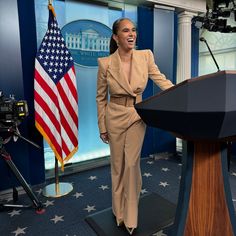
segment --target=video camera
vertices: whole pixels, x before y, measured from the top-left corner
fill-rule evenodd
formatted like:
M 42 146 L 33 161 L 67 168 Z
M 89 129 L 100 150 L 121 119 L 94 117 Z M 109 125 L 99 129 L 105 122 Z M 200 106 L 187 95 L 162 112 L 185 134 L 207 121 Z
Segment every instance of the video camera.
M 15 100 L 14 96 L 10 96 L 9 98 L 5 98 L 2 91 L 0 91 L 0 128 L 6 128 L 10 127 L 14 125 L 19 125 L 24 118 L 29 114 L 28 110 L 28 106 L 26 101 L 24 100 L 18 100 L 20 101 Z

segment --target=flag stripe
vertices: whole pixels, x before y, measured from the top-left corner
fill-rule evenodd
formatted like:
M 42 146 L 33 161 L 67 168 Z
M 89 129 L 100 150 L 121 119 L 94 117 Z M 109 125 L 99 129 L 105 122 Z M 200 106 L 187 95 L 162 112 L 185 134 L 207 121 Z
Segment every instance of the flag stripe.
M 61 127 L 59 122 L 58 121 L 57 117 L 53 114 L 52 110 L 50 109 L 48 105 L 42 97 L 36 92 L 35 93 L 35 101 L 39 104 L 41 108 L 43 113 L 46 113 L 49 118 L 49 119 L 55 127 L 56 131 L 54 129 L 54 132 L 58 131 L 57 132 L 60 134 Z M 42 117 L 43 117 L 41 113 L 40 115 Z
M 73 95 L 74 99 L 75 102 L 78 103 L 78 94 L 76 88 L 76 80 L 75 73 L 73 69 L 75 67 L 71 68 L 68 72 L 68 76 L 72 79 L 68 79 L 67 82 L 69 89 L 70 87 L 71 93 Z M 76 113 L 78 111 L 77 109 Z
M 37 121 L 43 129 L 50 141 L 49 145 L 53 148 L 52 149 L 56 150 L 57 153 L 61 156 L 62 153 L 61 144 L 57 139 L 55 133 L 53 133 L 53 131 L 52 126 L 48 126 L 47 123 L 49 122 L 45 122 L 45 121 L 36 111 L 35 116 L 35 117 Z
M 65 136 L 66 138 L 65 134 L 67 134 L 69 136 L 66 141 L 67 142 L 69 142 L 69 139 L 73 144 L 75 147 L 78 143 L 77 142 L 77 137 L 73 132 L 73 131 L 70 127 L 68 123 L 63 114 L 61 114 L 61 123 L 65 131 L 64 135 L 62 132 L 62 134 L 63 140 Z
M 54 136 L 54 138 L 59 145 L 61 145 L 61 136 L 60 132 L 57 132 L 57 130 L 53 123 L 48 116 L 37 102 L 35 102 L 35 108 L 37 108 L 37 117 L 39 117 L 40 116 L 43 121 L 43 125 L 44 123 L 49 129 L 50 127 L 50 129 Z M 40 114 L 44 114 L 44 116 L 43 116 Z M 60 151 L 57 152 L 60 153 Z
M 67 94 L 69 89 L 66 83 L 65 84 L 63 79 L 62 78 L 62 83 L 60 82 L 57 86 L 59 94 L 60 94 L 61 102 L 63 102 L 59 104 L 63 107 L 62 108 L 63 114 L 65 111 L 65 115 L 66 117 L 69 113 L 70 115 L 70 116 L 73 120 L 73 121 L 76 125 L 77 119 L 77 115 L 72 106 L 71 101 L 74 99 L 69 100 Z M 63 82 L 64 86 L 62 86 L 62 85 Z

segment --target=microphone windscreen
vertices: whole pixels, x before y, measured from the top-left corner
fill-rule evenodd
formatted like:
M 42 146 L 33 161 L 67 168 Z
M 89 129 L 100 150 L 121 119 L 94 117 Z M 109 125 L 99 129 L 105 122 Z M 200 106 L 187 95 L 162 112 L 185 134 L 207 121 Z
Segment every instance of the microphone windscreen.
M 206 41 L 204 37 L 200 37 L 199 40 L 202 41 Z

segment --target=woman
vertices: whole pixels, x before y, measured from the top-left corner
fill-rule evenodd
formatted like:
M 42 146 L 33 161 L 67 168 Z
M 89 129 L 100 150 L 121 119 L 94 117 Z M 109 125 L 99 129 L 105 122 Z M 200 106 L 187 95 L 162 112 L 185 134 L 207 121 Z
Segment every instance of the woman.
M 98 59 L 98 64 L 97 97 L 98 124 L 102 141 L 110 144 L 111 162 L 112 192 L 112 208 L 118 226 L 124 223 L 129 233 L 132 234 L 137 225 L 138 213 L 138 204 L 141 186 L 140 155 L 145 132 L 145 125 L 135 110 L 134 104 L 142 101 L 142 94 L 146 86 L 149 77 L 163 90 L 174 85 L 168 80 L 160 72 L 154 61 L 153 53 L 149 50 L 135 50 L 136 36 L 136 29 L 132 21 L 126 18 L 122 18 L 115 21 L 113 25 L 113 33 L 110 44 L 110 56 Z M 108 92 L 110 97 L 108 102 Z

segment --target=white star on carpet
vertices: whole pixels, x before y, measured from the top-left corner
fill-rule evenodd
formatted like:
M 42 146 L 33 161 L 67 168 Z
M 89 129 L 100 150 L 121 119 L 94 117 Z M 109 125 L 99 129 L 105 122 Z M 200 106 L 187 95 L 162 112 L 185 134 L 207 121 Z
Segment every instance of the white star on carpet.
M 98 178 L 95 176 L 91 176 L 87 179 L 94 180 Z
M 182 166 L 182 163 L 179 163 L 178 166 Z
M 78 193 L 80 192 L 76 192 L 73 196 L 77 197 L 76 198 L 76 199 L 80 197 L 83 197 L 83 195 L 84 197 L 83 192 Z
M 90 206 L 88 204 L 86 208 L 83 209 L 89 212 L 88 213 L 92 211 L 95 211 L 96 210 L 95 206 Z
M 236 172 L 232 172 L 231 174 L 232 176 L 236 176 Z
M 156 233 L 151 236 L 168 236 L 162 232 L 164 231 L 162 230 L 160 231 L 159 231 Z
M 160 182 L 160 184 L 158 185 L 165 187 L 169 185 L 167 182 Z
M 51 219 L 52 222 L 53 220 L 55 224 L 60 221 L 64 221 L 64 219 L 61 219 L 65 216 L 59 216 L 55 215 L 55 217 Z
M 149 192 L 145 189 L 142 189 L 141 191 L 141 195 L 142 194 Z
M 108 189 L 109 189 L 108 185 L 101 185 L 99 188 L 103 190 Z
M 153 175 L 149 173 L 144 173 L 143 176 L 147 177 L 147 178 Z
M 12 198 L 9 198 L 5 201 L 9 202 L 13 200 Z
M 168 168 L 162 168 L 161 170 L 165 172 L 170 171 L 170 169 Z
M 8 213 L 8 214 L 12 217 L 16 215 L 20 215 L 21 210 L 14 210 Z
M 153 161 L 147 161 L 147 164 L 151 164 L 150 165 L 154 163 Z
M 41 194 L 43 191 L 41 188 L 35 192 L 39 193 L 37 194 Z
M 43 204 L 47 207 L 51 205 L 54 205 L 54 200 L 50 201 L 48 200 L 44 203 Z
M 21 234 L 26 234 L 25 231 L 26 228 L 27 230 L 27 227 L 23 228 L 18 227 L 17 230 L 13 231 L 12 233 L 16 234 L 14 235 L 17 236 Z
M 232 199 L 233 202 L 236 202 L 236 199 Z

